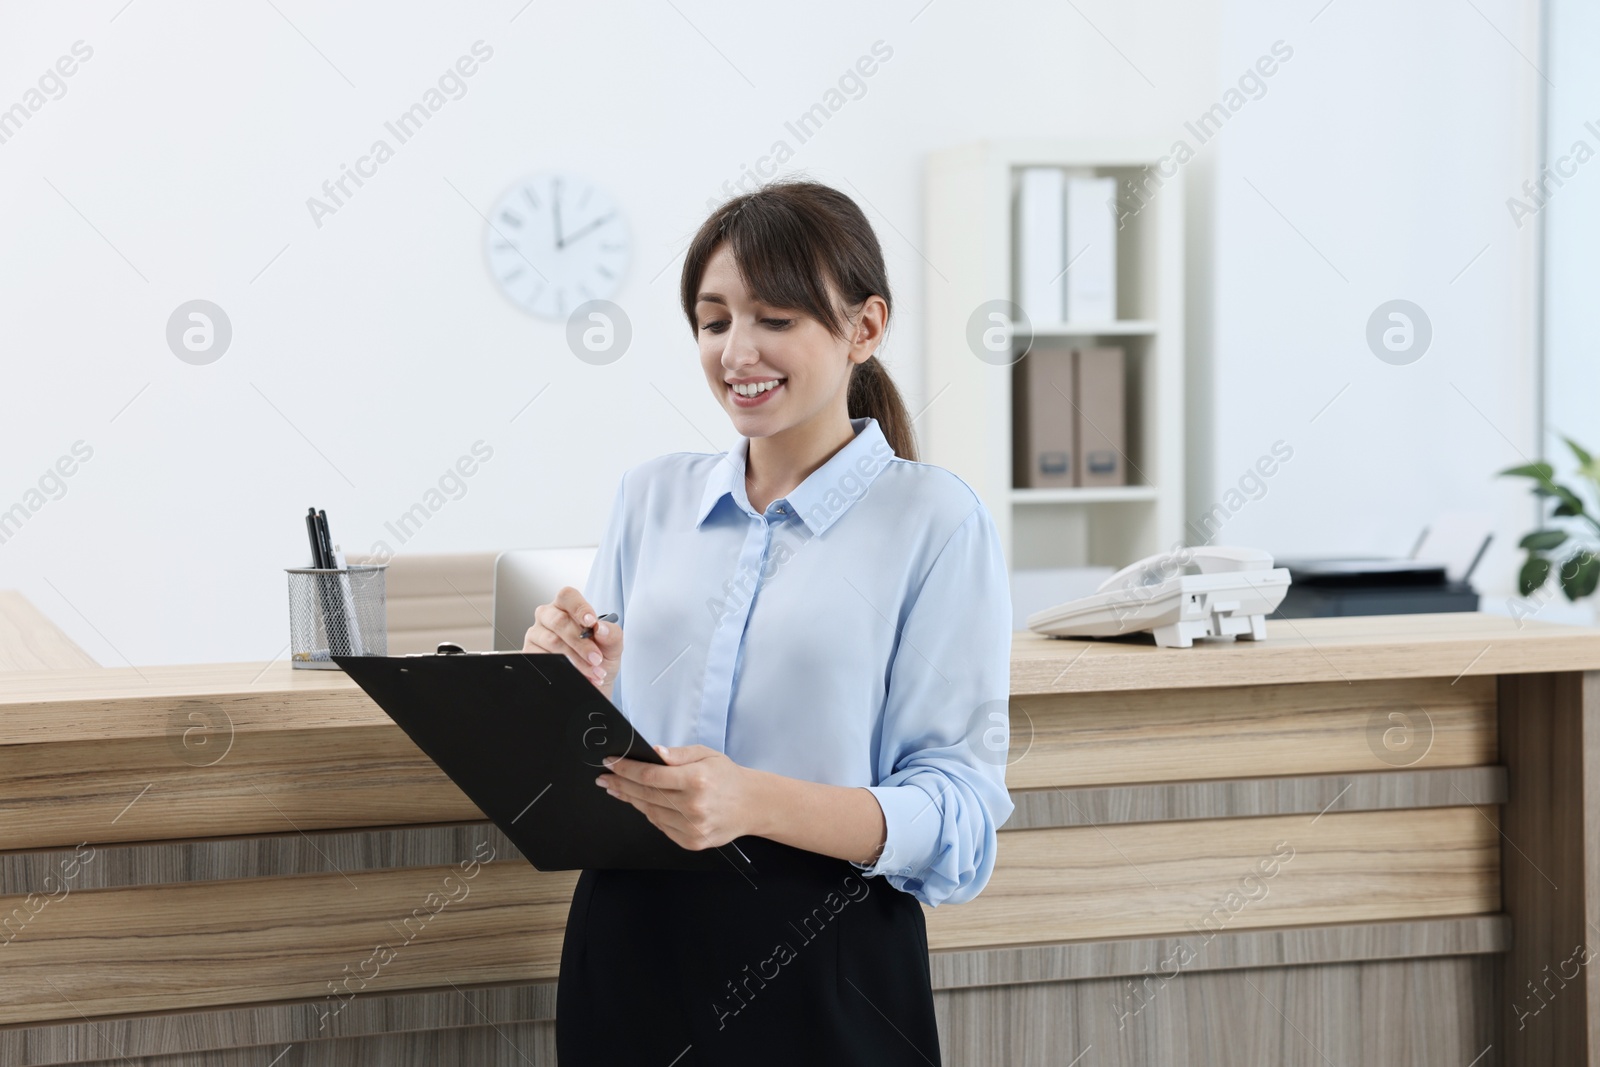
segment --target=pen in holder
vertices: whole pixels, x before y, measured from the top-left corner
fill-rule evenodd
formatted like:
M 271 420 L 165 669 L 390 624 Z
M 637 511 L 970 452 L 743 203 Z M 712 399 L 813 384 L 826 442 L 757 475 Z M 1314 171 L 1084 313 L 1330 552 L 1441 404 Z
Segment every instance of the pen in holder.
M 293 668 L 339 669 L 331 655 L 387 655 L 385 564 L 353 564 L 343 568 L 287 568 L 290 615 L 290 655 Z

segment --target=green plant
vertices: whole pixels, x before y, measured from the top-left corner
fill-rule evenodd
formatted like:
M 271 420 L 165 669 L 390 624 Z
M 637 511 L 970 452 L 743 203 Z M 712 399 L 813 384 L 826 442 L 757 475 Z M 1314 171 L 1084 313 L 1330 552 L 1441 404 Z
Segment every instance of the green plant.
M 1600 562 L 1594 546 L 1584 544 L 1568 529 L 1544 527 L 1528 533 L 1518 544 L 1528 552 L 1519 574 L 1519 593 L 1526 598 L 1543 586 L 1549 577 L 1558 556 L 1564 555 L 1558 573 L 1559 584 L 1569 600 L 1574 601 L 1593 593 L 1600 582 Z M 1553 480 L 1554 471 L 1549 463 L 1539 462 L 1508 468 L 1498 473 L 1502 476 L 1528 477 L 1534 481 L 1531 491 L 1538 497 L 1553 499 L 1556 503 L 1550 517 L 1580 518 L 1600 533 L 1600 522 L 1575 492 Z M 1578 472 L 1596 487 L 1600 489 L 1600 460 L 1570 439 L 1563 438 L 1579 462 Z

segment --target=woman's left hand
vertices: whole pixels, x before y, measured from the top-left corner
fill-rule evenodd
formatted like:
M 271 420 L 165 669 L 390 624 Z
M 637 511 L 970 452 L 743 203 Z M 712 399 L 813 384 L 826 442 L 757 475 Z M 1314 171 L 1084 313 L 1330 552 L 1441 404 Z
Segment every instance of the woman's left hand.
M 721 846 L 738 837 L 751 833 L 757 811 L 750 769 L 737 764 L 724 754 L 701 744 L 673 748 L 654 746 L 668 766 L 618 757 L 606 757 L 609 774 L 603 772 L 596 781 L 614 796 L 632 804 L 681 847 L 694 851 Z

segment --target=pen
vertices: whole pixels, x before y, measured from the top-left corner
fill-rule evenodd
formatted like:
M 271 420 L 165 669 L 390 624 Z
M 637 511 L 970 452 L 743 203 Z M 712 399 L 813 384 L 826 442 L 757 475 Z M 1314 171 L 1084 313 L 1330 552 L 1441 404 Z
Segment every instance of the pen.
M 306 517 L 306 524 L 309 541 L 312 553 L 312 568 L 322 568 L 324 564 L 319 536 L 316 521 L 314 508 L 308 508 L 308 513 Z
M 319 509 L 317 513 L 317 522 L 320 542 L 322 547 L 323 568 L 331 568 L 335 567 L 331 538 L 326 512 Z
M 314 576 L 321 608 L 321 630 L 328 640 L 328 654 L 364 655 L 357 627 L 352 593 L 345 569 L 333 546 L 325 512 L 311 507 L 308 511 L 307 524 L 312 543 L 315 569 L 322 571 L 335 571 L 334 575 L 322 572 Z M 339 584 L 336 588 L 332 583 L 336 578 Z
M 616 622 L 618 618 L 617 612 L 613 612 L 600 616 L 597 621 L 612 622 Z M 593 626 L 583 630 L 580 636 L 583 639 L 588 639 L 592 637 L 593 633 Z

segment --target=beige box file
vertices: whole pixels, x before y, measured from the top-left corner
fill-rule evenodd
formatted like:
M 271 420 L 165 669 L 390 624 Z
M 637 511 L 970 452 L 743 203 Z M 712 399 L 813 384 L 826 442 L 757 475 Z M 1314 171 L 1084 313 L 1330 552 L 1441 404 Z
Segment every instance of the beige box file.
M 1124 351 L 1117 347 L 1092 347 L 1075 350 L 1076 454 L 1077 485 L 1085 487 L 1121 486 L 1128 484 L 1126 465 Z
M 1036 346 L 1013 367 L 1013 486 L 1020 488 L 1057 488 L 1074 486 L 1078 463 L 1074 437 L 1075 378 L 1072 349 Z

